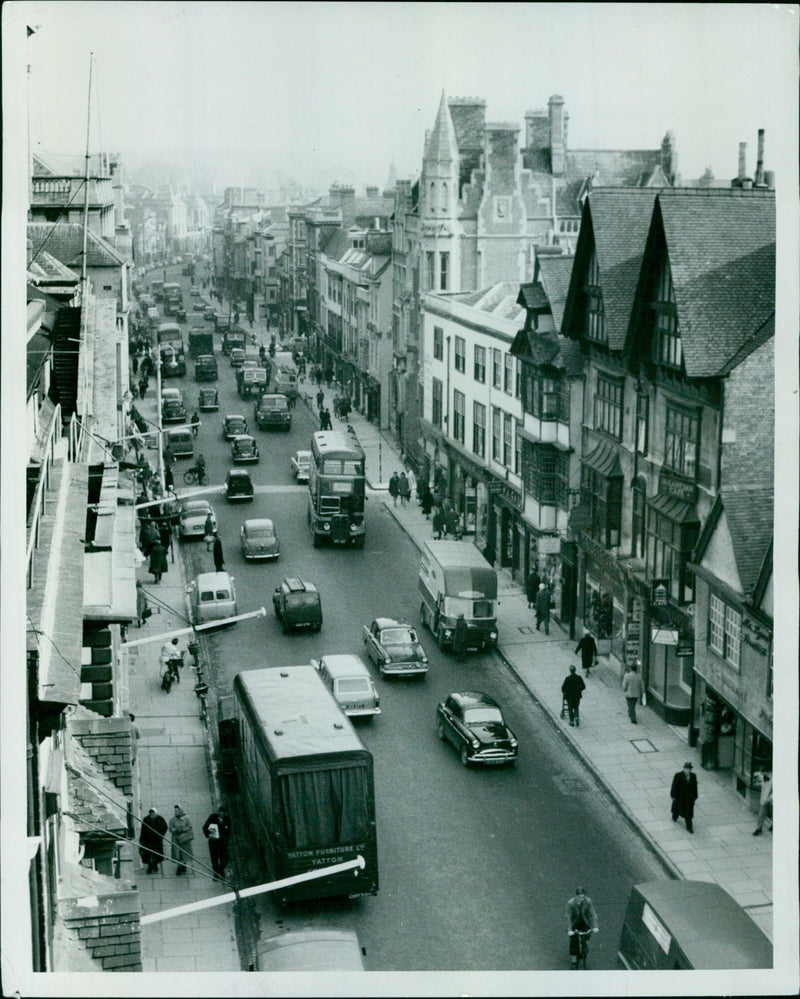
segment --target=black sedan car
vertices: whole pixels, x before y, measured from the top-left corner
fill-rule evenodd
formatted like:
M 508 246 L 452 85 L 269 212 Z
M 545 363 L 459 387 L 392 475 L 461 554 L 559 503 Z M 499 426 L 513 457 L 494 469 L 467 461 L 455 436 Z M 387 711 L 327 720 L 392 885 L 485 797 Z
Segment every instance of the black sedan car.
M 242 415 L 234 414 L 229 414 L 224 417 L 222 434 L 226 441 L 232 441 L 237 435 L 244 435 L 248 433 L 248 425 L 246 420 Z
M 218 389 L 214 388 L 200 388 L 198 395 L 198 407 L 201 412 L 208 411 L 219 411 Z
M 203 318 L 207 320 L 213 320 L 215 316 L 215 311 L 213 307 L 209 305 L 204 307 L 203 314 Z
M 228 502 L 245 501 L 252 501 L 254 497 L 254 489 L 252 481 L 248 472 L 243 469 L 232 469 L 228 471 L 225 484 L 222 491 Z
M 254 438 L 248 434 L 241 434 L 234 437 L 231 444 L 232 459 L 234 463 L 238 464 L 243 463 L 257 463 L 259 460 L 259 452 L 257 444 Z
M 437 734 L 442 741 L 450 741 L 459 752 L 462 764 L 479 763 L 487 765 L 513 764 L 517 758 L 518 742 L 512 731 L 506 726 L 500 706 L 494 699 L 484 693 L 472 691 L 464 691 L 451 693 L 445 701 L 438 704 L 436 712 Z

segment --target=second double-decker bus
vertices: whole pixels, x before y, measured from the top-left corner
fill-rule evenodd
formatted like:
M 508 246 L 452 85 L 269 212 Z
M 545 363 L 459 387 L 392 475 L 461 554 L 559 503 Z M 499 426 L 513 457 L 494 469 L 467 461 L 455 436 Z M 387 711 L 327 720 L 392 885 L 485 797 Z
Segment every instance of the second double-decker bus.
M 270 879 L 281 879 L 363 857 L 365 866 L 314 879 L 281 889 L 281 901 L 329 897 L 358 897 L 378 893 L 378 867 L 372 756 L 361 742 L 354 729 L 311 665 L 269 668 L 240 672 L 234 679 L 235 725 L 239 782 L 255 848 L 262 854 Z
M 312 435 L 309 478 L 308 521 L 313 538 L 314 547 L 320 547 L 327 539 L 336 544 L 349 544 L 363 549 L 365 538 L 364 502 L 365 498 L 365 455 L 358 443 L 346 433 L 338 430 L 318 431 Z

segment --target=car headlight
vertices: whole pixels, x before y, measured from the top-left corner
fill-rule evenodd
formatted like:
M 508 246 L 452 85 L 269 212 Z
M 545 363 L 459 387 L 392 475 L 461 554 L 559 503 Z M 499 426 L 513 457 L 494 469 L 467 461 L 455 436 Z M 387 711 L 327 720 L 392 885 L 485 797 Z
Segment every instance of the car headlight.
M 444 633 L 444 637 L 449 639 L 452 635 L 452 630 L 450 629 L 445 629 Z
M 422 656 L 420 661 L 424 664 L 427 664 L 428 662 L 429 661 L 427 656 Z
M 512 748 L 516 748 L 518 747 L 518 743 L 517 739 L 512 737 L 510 740 L 510 744 Z
M 475 749 L 479 748 L 480 743 L 477 739 L 473 738 L 472 740 L 471 738 L 471 745 L 473 749 Z
M 330 525 L 328 522 L 324 522 L 326 523 L 323 523 L 323 530 L 325 531 L 329 531 L 330 529 Z
M 490 639 L 494 639 L 493 640 L 497 638 L 497 632 L 495 631 L 491 631 L 490 634 Z
M 391 663 L 391 657 L 385 654 L 384 659 L 384 663 L 387 664 L 387 665 Z
M 351 523 L 350 526 L 350 531 L 354 533 L 357 529 L 357 525 L 355 523 Z

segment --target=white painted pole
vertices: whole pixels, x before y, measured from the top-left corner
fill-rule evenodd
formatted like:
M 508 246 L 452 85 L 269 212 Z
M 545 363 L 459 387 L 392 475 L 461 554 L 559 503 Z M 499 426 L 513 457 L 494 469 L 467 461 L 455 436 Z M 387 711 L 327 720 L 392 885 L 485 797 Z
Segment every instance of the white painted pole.
M 166 920 L 224 904 L 235 902 L 241 899 L 277 890 L 289 886 L 354 869 L 364 869 L 365 863 L 363 856 L 358 855 L 354 860 L 310 871 L 273 882 L 255 886 L 198 901 L 140 917 L 141 926 Z
M 129 648 L 177 637 L 256 617 L 266 617 L 266 609 L 262 607 L 255 611 L 223 619 L 216 620 L 195 626 L 186 627 L 153 636 L 146 637 L 120 643 L 120 648 Z

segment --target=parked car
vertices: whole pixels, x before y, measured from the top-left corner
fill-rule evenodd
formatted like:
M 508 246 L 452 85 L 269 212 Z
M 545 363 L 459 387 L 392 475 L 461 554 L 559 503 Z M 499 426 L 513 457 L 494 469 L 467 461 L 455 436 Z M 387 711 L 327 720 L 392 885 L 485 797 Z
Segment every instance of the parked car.
M 359 656 L 349 654 L 325 655 L 319 660 L 311 659 L 311 665 L 319 672 L 320 678 L 333 695 L 346 715 L 352 718 L 358 717 L 371 718 L 381 713 L 379 695 L 365 664 Z
M 321 628 L 323 619 L 320 594 L 316 586 L 297 577 L 286 577 L 273 593 L 273 604 L 276 616 L 281 623 L 284 634 L 298 628 L 308 627 L 318 632 Z
M 256 402 L 254 406 L 254 419 L 259 430 L 278 429 L 291 430 L 291 413 L 287 399 L 284 395 L 274 394 L 263 394 Z
M 218 390 L 213 387 L 204 387 L 199 390 L 198 397 L 198 407 L 201 412 L 212 411 L 219 411 L 219 405 Z
M 425 675 L 428 670 L 428 659 L 414 629 L 407 624 L 388 618 L 376 618 L 369 627 L 363 626 L 364 641 L 368 657 L 379 669 L 382 676 L 393 675 Z
M 311 452 L 307 450 L 297 450 L 290 459 L 290 463 L 293 475 L 298 483 L 308 482 L 311 457 Z
M 179 524 L 178 528 L 180 539 L 204 537 L 206 519 L 210 512 L 216 532 L 216 517 L 212 505 L 207 501 L 202 499 L 182 500 L 180 507 Z
M 215 311 L 213 307 L 214 306 L 206 305 L 203 311 L 203 318 L 206 320 L 213 320 L 215 316 Z
M 235 616 L 238 612 L 236 594 L 234 586 L 234 578 L 225 571 L 221 572 L 210 572 L 198 574 L 196 579 L 186 588 L 190 606 L 192 622 L 196 625 Z
M 229 414 L 224 418 L 223 425 L 223 436 L 227 441 L 232 441 L 235 436 L 248 433 L 248 425 L 246 420 L 241 414 Z
M 240 531 L 242 552 L 245 560 L 268 559 L 278 559 L 280 554 L 280 543 L 272 520 L 263 518 L 261 519 L 250 519 L 245 521 Z
M 206 381 L 216 381 L 218 378 L 218 367 L 216 359 L 213 355 L 201 355 L 197 357 L 195 365 L 195 379 L 197 382 Z
M 359 972 L 365 970 L 358 936 L 353 930 L 328 929 L 308 929 L 286 932 L 258 944 L 258 967 L 261 972 L 327 972 L 336 971 Z
M 252 481 L 248 472 L 243 469 L 230 469 L 227 474 L 226 481 L 223 491 L 228 502 L 243 501 L 252 501 L 254 497 L 254 489 Z
M 200 289 L 196 287 L 192 287 L 190 293 L 192 298 L 200 298 L 201 294 Z
M 176 313 L 176 321 L 181 322 L 187 322 L 187 314 L 185 308 L 179 308 Z
M 231 368 L 237 368 L 243 365 L 245 358 L 245 352 L 243 348 L 234 347 L 230 350 L 229 357 Z
M 517 758 L 518 742 L 512 731 L 506 726 L 500 706 L 494 699 L 484 693 L 471 691 L 453 692 L 436 708 L 437 735 L 443 741 L 449 741 L 458 750 L 462 764 L 479 763 L 490 765 L 513 764 Z
M 232 459 L 234 463 L 257 463 L 259 460 L 259 451 L 255 438 L 248 434 L 240 434 L 233 438 L 231 445 Z

